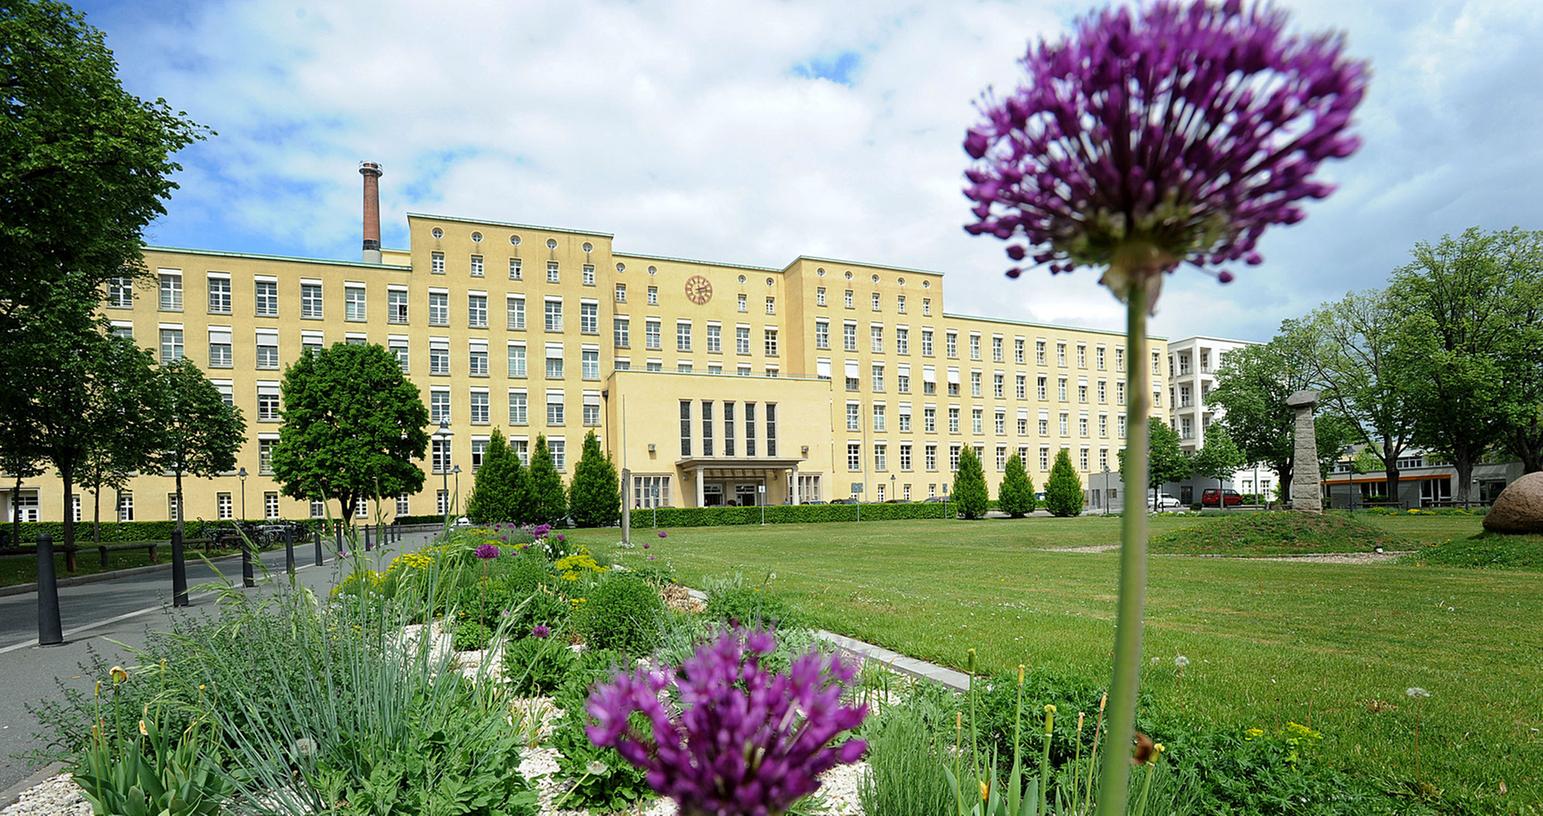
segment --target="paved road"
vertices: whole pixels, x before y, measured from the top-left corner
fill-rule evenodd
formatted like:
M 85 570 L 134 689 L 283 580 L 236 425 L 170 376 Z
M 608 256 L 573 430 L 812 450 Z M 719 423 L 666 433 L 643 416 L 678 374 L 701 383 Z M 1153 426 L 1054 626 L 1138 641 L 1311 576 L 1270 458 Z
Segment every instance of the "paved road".
M 171 615 L 202 614 L 215 608 L 215 596 L 197 588 L 219 578 L 202 560 L 188 562 L 191 607 L 172 609 L 170 568 L 111 580 L 59 589 L 65 645 L 47 648 L 37 648 L 37 595 L 33 593 L 0 598 L 0 765 L 0 790 L 13 785 L 36 769 L 15 755 L 32 747 L 36 723 L 26 706 L 58 695 L 56 677 L 86 690 L 93 680 L 80 676 L 79 665 L 87 659 L 89 646 L 113 662 L 127 662 L 122 645 L 138 646 L 144 642 L 147 629 L 167 629 Z M 320 593 L 330 590 L 341 572 L 324 540 L 324 566 L 314 568 L 314 551 L 309 543 L 297 548 L 298 582 Z M 284 553 L 283 548 L 261 554 L 261 560 L 270 572 L 266 577 L 258 568 L 258 587 L 249 592 L 272 592 L 283 585 Z M 435 533 L 406 534 L 404 541 L 380 552 L 382 557 L 425 545 Z M 240 583 L 240 558 L 216 560 L 219 572 L 235 583 Z

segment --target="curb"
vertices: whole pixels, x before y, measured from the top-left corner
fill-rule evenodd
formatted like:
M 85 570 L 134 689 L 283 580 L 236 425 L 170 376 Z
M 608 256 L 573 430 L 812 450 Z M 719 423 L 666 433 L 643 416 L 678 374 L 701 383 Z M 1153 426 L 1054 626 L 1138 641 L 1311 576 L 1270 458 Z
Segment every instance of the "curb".
M 169 559 L 166 563 L 156 564 L 77 576 L 57 579 L 57 586 L 61 588 L 102 582 L 170 569 L 171 565 Z M 6 597 L 37 592 L 37 583 L 29 583 L 0 587 L 0 597 Z M 228 555 L 210 559 L 211 563 L 217 564 L 232 560 L 239 560 L 239 555 Z
M 62 763 L 56 762 L 45 766 L 0 792 L 0 809 L 8 808 L 17 803 L 22 794 L 66 770 Z

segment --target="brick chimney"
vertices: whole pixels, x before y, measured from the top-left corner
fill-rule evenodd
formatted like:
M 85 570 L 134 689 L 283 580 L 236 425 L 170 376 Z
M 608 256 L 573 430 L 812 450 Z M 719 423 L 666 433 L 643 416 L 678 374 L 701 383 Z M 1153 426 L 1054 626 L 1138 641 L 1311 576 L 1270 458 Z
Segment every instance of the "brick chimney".
M 359 171 L 363 178 L 363 226 L 362 261 L 369 263 L 381 263 L 381 254 L 379 196 L 379 179 L 382 174 L 380 164 L 373 162 L 360 162 Z

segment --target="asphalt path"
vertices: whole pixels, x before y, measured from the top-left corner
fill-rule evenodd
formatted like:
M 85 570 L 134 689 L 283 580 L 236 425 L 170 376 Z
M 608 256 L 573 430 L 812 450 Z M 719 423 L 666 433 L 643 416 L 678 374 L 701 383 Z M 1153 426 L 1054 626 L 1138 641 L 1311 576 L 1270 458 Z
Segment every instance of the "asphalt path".
M 115 664 L 132 660 L 125 648 L 143 645 L 148 631 L 169 629 L 172 616 L 205 614 L 215 610 L 217 596 L 209 585 L 228 580 L 239 587 L 241 580 L 240 557 L 214 560 L 212 567 L 199 558 L 187 561 L 191 606 L 173 609 L 170 568 L 59 589 L 60 611 L 65 642 L 62 646 L 37 647 L 37 593 L 0 597 L 0 707 L 0 790 L 10 787 L 37 769 L 16 754 L 35 748 L 36 721 L 27 706 L 59 696 L 57 680 L 88 690 L 96 678 L 83 677 L 80 668 L 91 648 Z M 320 594 L 330 591 L 342 573 L 331 544 L 323 540 L 324 565 L 314 567 L 314 546 L 308 541 L 296 547 L 297 583 Z M 288 583 L 284 574 L 285 550 L 281 548 L 260 553 L 256 587 L 246 592 L 270 594 Z M 437 532 L 407 533 L 401 542 L 375 551 L 371 556 L 386 559 L 396 553 L 419 548 L 433 539 Z

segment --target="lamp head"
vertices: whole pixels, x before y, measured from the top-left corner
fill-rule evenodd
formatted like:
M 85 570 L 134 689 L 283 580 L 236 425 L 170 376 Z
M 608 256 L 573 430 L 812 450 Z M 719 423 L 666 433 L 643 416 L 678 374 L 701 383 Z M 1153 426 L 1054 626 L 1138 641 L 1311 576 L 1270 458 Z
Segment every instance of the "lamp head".
M 241 467 L 237 473 L 238 477 L 243 480 L 248 477 L 248 472 L 245 467 Z

